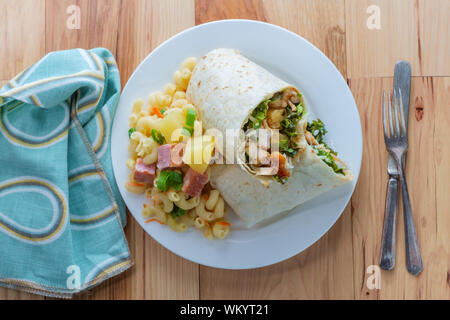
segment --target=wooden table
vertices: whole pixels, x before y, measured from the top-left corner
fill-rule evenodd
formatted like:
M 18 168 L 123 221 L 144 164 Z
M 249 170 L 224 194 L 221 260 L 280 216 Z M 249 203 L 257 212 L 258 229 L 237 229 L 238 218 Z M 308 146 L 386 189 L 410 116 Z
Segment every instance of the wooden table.
M 282 263 L 259 269 L 240 271 L 218 270 L 189 262 L 169 252 L 146 234 L 130 216 L 125 230 L 136 265 L 131 270 L 78 297 L 84 299 L 385 299 L 450 299 L 450 63 L 449 58 L 450 0 L 245 0 L 141 0 L 0 0 L 0 62 L 0 81 L 4 82 L 50 51 L 80 47 L 89 48 L 100 46 L 108 48 L 117 57 L 123 86 L 141 60 L 159 44 L 174 34 L 194 25 L 218 19 L 243 18 L 262 20 L 288 28 L 307 39 L 323 51 L 336 65 L 348 82 L 359 109 L 364 135 L 364 155 L 358 184 L 351 201 L 338 221 L 325 236 L 304 252 Z M 370 289 L 366 284 L 372 274 L 366 269 L 378 263 L 387 177 L 386 173 L 387 157 L 381 131 L 380 112 L 381 92 L 392 88 L 394 63 L 404 58 L 411 63 L 413 75 L 412 85 L 407 173 L 414 216 L 424 262 L 424 272 L 416 278 L 405 270 L 403 219 L 399 216 L 397 265 L 394 271 L 381 271 L 381 289 Z M 73 30 L 66 27 L 68 7 L 74 4 L 80 7 L 81 28 Z M 0 289 L 0 299 L 42 298 L 12 290 Z M 380 29 L 368 29 L 367 19 L 376 18 L 377 8 L 380 14 Z

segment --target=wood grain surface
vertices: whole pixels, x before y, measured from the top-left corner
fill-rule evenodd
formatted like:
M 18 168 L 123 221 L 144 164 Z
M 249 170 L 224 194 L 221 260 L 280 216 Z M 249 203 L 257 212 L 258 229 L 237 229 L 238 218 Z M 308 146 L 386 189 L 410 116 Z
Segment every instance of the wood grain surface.
M 335 64 L 347 81 L 358 105 L 363 129 L 364 151 L 360 176 L 354 195 L 340 218 L 324 237 L 302 253 L 286 261 L 265 268 L 236 271 L 221 270 L 197 265 L 175 255 L 161 246 L 143 231 L 129 214 L 125 231 L 135 264 L 133 268 L 89 291 L 74 297 L 81 299 L 397 299 L 450 299 L 450 150 L 450 63 L 449 59 L 450 1 L 444 0 L 154 0 L 0 0 L 0 59 L 4 62 L 0 71 L 0 85 L 50 51 L 77 48 L 107 47 L 117 58 L 123 86 L 140 62 L 159 44 L 173 35 L 191 26 L 220 19 L 241 18 L 260 20 L 280 25 L 302 36 L 323 51 Z M 386 170 L 387 156 L 381 131 L 380 103 L 382 90 L 392 90 L 394 63 L 403 58 L 412 64 L 413 77 L 411 90 L 409 148 L 406 168 L 414 217 L 424 262 L 424 271 L 418 278 L 407 273 L 405 266 L 403 222 L 401 204 L 397 237 L 397 265 L 392 272 L 381 271 L 381 289 L 370 289 L 367 283 L 371 276 L 368 267 L 378 264 L 387 180 Z M 81 13 L 81 28 L 75 31 L 66 27 L 69 5 L 78 5 Z M 378 6 L 381 20 L 380 29 L 368 29 L 366 23 L 370 15 L 366 9 L 371 5 Z M 38 296 L 0 288 L 0 299 L 43 299 Z

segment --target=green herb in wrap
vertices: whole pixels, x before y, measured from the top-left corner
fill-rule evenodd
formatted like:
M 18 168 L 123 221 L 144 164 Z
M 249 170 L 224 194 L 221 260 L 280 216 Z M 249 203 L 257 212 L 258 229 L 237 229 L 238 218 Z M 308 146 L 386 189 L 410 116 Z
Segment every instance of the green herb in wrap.
M 271 100 L 267 100 L 262 102 L 253 110 L 253 111 L 249 119 L 248 125 L 248 129 L 249 128 L 257 129 L 261 127 L 262 122 L 267 116 L 268 104 Z
M 322 159 L 326 164 L 332 168 L 335 173 L 339 173 L 340 174 L 345 175 L 344 170 L 341 168 L 339 168 L 332 156 L 330 152 L 327 151 L 322 149 L 318 149 L 314 147 L 314 149 L 317 153 L 318 157 Z
M 298 152 L 298 149 L 296 149 L 297 145 L 294 141 L 290 141 L 286 139 L 280 139 L 279 146 L 280 151 L 290 157 L 294 157 Z
M 296 127 L 297 122 L 300 120 L 303 112 L 303 108 L 300 102 L 296 107 L 297 111 L 293 111 L 291 108 L 287 108 L 285 111 L 287 114 L 286 118 L 281 121 L 282 130 L 280 131 L 290 137 L 294 137 L 297 136 Z
M 324 137 L 327 132 L 325 128 L 324 123 L 320 120 L 322 119 L 317 119 L 310 122 L 307 125 L 307 131 L 308 131 L 312 134 L 315 139 L 319 144 L 323 144 L 327 149 L 329 149 L 332 154 L 337 155 L 337 152 L 336 152 L 327 145 L 324 140 Z
M 300 102 L 296 107 L 296 111 L 294 111 L 290 108 L 287 108 L 285 111 L 287 114 L 286 118 L 281 121 L 281 133 L 288 137 L 286 140 L 280 140 L 280 151 L 290 157 L 294 157 L 298 152 L 297 144 L 291 139 L 297 136 L 297 123 L 301 118 L 304 110 Z

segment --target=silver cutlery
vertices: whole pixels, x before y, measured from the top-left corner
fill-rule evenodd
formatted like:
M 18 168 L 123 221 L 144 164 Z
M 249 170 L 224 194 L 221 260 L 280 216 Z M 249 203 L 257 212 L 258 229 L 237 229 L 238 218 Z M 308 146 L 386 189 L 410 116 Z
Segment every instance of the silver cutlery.
M 398 184 L 399 174 L 395 160 L 389 153 L 388 156 L 388 172 L 389 178 L 387 187 L 385 213 L 380 258 L 380 267 L 385 270 L 390 270 L 394 268 L 396 256 L 396 227 L 398 199 Z M 402 99 L 404 107 L 406 124 L 406 129 L 408 126 L 408 122 L 410 91 L 411 67 L 408 61 L 400 61 L 396 63 L 394 71 L 394 91 L 396 90 L 401 91 Z M 405 162 L 405 155 L 403 159 Z
M 401 185 L 404 215 L 405 235 L 406 257 L 407 270 L 414 275 L 419 274 L 423 269 L 422 260 L 415 227 L 412 215 L 412 211 L 405 174 L 404 165 L 404 156 L 408 148 L 408 142 L 405 115 L 403 105 L 401 90 L 395 90 L 391 104 L 391 95 L 389 91 L 386 101 L 386 95 L 383 91 L 383 121 L 384 137 L 387 149 L 389 153 L 395 161 L 399 175 L 399 180 Z M 389 122 L 389 126 L 387 125 L 386 102 L 388 103 Z M 395 203 L 397 199 L 392 199 Z M 395 230 L 392 232 L 395 234 Z

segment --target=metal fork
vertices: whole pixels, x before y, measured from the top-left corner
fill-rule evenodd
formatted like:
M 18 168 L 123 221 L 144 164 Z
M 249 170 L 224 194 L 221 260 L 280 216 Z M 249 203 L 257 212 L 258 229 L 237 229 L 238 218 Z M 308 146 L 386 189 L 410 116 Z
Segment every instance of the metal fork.
M 404 216 L 405 241 L 406 251 L 406 258 L 407 270 L 414 275 L 418 275 L 423 269 L 422 260 L 415 227 L 412 215 L 412 211 L 404 169 L 403 162 L 404 155 L 408 148 L 408 142 L 405 117 L 403 107 L 402 97 L 400 92 L 394 92 L 393 99 L 394 110 L 392 110 L 391 99 L 391 94 L 389 91 L 387 96 L 389 119 L 389 127 L 387 126 L 386 103 L 386 95 L 383 90 L 383 101 L 382 105 L 383 111 L 383 123 L 385 143 L 388 151 L 396 161 L 399 174 L 399 179 L 401 184 Z

